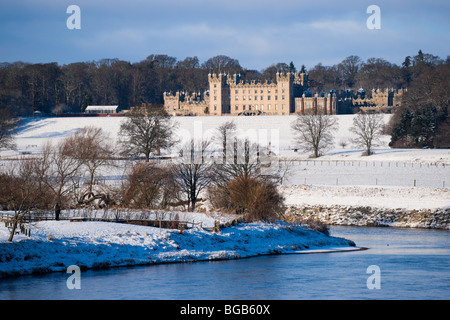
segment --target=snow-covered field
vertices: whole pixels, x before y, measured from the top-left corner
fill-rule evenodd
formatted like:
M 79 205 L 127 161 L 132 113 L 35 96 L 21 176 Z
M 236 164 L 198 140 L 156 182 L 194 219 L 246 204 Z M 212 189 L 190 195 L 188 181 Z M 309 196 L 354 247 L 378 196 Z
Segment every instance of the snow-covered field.
M 351 138 L 349 130 L 354 115 L 339 115 L 338 120 L 340 126 L 335 138 L 335 145 L 320 158 L 313 160 L 306 154 L 295 152 L 294 136 L 290 126 L 295 116 L 227 117 L 180 117 L 174 119 L 179 123 L 178 134 L 185 139 L 211 136 L 215 128 L 225 121 L 234 120 L 238 128 L 248 135 L 254 135 L 261 144 L 271 143 L 271 147 L 283 165 L 285 159 L 290 168 L 280 188 L 289 206 L 337 206 L 418 209 L 437 209 L 450 207 L 450 152 L 446 149 L 437 150 L 393 149 L 388 148 L 389 136 L 382 137 L 382 144 L 374 149 L 375 155 L 364 157 L 361 151 L 348 144 L 344 149 L 338 143 Z M 308 249 L 326 249 L 333 250 L 354 247 L 352 242 L 325 236 L 319 233 L 284 225 L 270 225 L 261 223 L 245 224 L 224 228 L 220 234 L 194 228 L 181 233 L 176 230 L 162 230 L 157 228 L 105 222 L 89 222 L 73 223 L 65 221 L 37 222 L 32 228 L 31 239 L 17 234 L 14 243 L 5 243 L 9 232 L 4 226 L 0 225 L 0 273 L 11 273 L 24 274 L 32 272 L 61 271 L 73 264 L 90 268 L 97 267 L 215 259 L 225 259 L 275 253 L 290 253 Z M 15 138 L 19 150 L 13 151 L 0 150 L 0 166 L 5 166 L 22 154 L 39 154 L 41 147 L 48 141 L 55 142 L 68 136 L 88 125 L 102 127 L 110 136 L 113 141 L 117 140 L 119 127 L 124 118 L 113 117 L 109 118 L 50 118 L 26 120 Z M 211 225 L 215 219 L 208 213 L 196 213 L 184 219 Z M 108 171 L 106 179 L 117 179 L 124 171 L 124 167 Z M 172 156 L 178 154 L 175 147 L 166 154 Z
M 232 120 L 236 123 L 239 134 L 253 137 L 262 144 L 271 141 L 273 150 L 281 155 L 282 159 L 308 159 L 309 155 L 292 151 L 295 147 L 294 134 L 291 129 L 291 124 L 297 116 L 257 116 L 253 117 L 231 116 L 225 116 L 219 117 L 211 116 L 209 117 L 177 117 L 173 118 L 178 124 L 177 134 L 183 141 L 192 138 L 207 138 L 214 135 L 214 130 L 224 122 Z M 117 141 L 120 124 L 124 119 L 123 117 L 87 117 L 85 118 L 59 118 L 25 119 L 23 125 L 17 135 L 16 141 L 18 146 L 17 152 L 11 151 L 0 151 L 0 156 L 5 157 L 25 152 L 38 153 L 43 143 L 50 140 L 55 142 L 72 134 L 86 126 L 97 126 L 103 128 L 110 136 L 113 141 Z M 340 147 L 340 141 L 349 141 L 353 135 L 349 132 L 354 115 L 338 115 L 339 130 L 335 134 L 335 144 L 320 160 L 347 160 L 380 161 L 402 161 L 418 163 L 437 163 L 450 165 L 450 154 L 448 150 L 392 149 L 388 148 L 389 136 L 382 136 L 381 145 L 375 148 L 375 155 L 368 157 L 361 156 L 362 150 L 355 149 L 349 142 L 345 148 Z M 385 115 L 384 123 L 388 122 L 390 115 Z
M 390 207 L 395 199 L 395 206 L 408 208 L 413 204 L 425 207 L 431 205 L 450 206 L 450 199 L 448 191 L 450 184 L 450 149 L 392 149 L 388 147 L 390 136 L 382 136 L 380 145 L 374 148 L 375 154 L 369 157 L 362 155 L 362 151 L 349 144 L 344 148 L 339 145 L 342 140 L 348 141 L 351 137 L 350 130 L 354 115 L 337 115 L 339 128 L 335 136 L 335 145 L 318 159 L 310 159 L 309 154 L 294 152 L 295 143 L 291 123 L 295 120 L 295 116 L 267 116 L 245 117 L 234 116 L 212 117 L 179 117 L 173 118 L 178 124 L 177 133 L 180 139 L 211 137 L 218 126 L 226 121 L 234 120 L 241 134 L 255 137 L 262 145 L 271 141 L 271 146 L 283 166 L 286 159 L 290 168 L 288 174 L 283 181 L 284 191 L 291 204 L 294 198 L 304 203 L 308 198 L 312 203 L 336 201 L 341 203 L 348 200 L 346 204 L 351 205 L 356 201 Z M 102 127 L 110 136 L 112 141 L 117 141 L 120 124 L 125 118 L 119 117 L 106 117 L 88 118 L 59 118 L 27 119 L 17 135 L 16 142 L 18 147 L 17 151 L 0 151 L 0 160 L 17 157 L 22 153 L 38 154 L 43 144 L 48 141 L 55 142 L 68 136 L 87 125 Z M 125 169 L 120 167 L 113 170 L 109 169 L 105 174 L 105 180 L 113 180 L 121 177 Z M 177 146 L 167 152 L 166 155 L 177 155 Z M 308 192 L 302 191 L 301 185 L 306 185 Z M 384 123 L 388 122 L 390 115 L 385 115 Z M 6 161 L 0 161 L 0 165 L 6 165 Z

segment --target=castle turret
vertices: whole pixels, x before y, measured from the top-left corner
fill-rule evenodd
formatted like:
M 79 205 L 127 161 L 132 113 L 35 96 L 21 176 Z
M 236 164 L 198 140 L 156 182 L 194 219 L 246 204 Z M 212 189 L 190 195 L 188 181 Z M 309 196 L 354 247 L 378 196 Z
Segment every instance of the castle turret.
M 229 84 L 227 80 L 228 76 L 225 74 L 220 73 L 218 74 L 212 73 L 214 74 L 208 74 L 209 87 L 210 99 L 209 113 L 212 115 L 221 115 L 224 113 L 230 113 L 230 95 Z

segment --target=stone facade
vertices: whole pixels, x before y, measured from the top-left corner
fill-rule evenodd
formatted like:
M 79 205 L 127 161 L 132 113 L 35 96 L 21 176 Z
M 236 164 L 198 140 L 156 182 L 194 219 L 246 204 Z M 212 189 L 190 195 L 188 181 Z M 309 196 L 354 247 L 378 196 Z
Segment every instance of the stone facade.
M 168 113 L 174 115 L 212 115 L 216 116 L 229 115 L 281 115 L 304 114 L 309 112 L 325 114 L 351 113 L 355 108 L 394 107 L 400 105 L 404 90 L 372 90 L 370 97 L 365 95 L 365 91 L 361 89 L 355 93 L 350 90 L 330 91 L 329 93 L 313 94 L 308 90 L 308 75 L 304 73 L 277 73 L 275 81 L 247 81 L 241 80 L 240 75 L 230 75 L 222 73 L 216 74 L 208 74 L 209 90 L 203 93 L 187 94 L 183 92 L 171 93 L 164 92 L 164 105 Z
M 178 116 L 199 115 L 207 115 L 209 112 L 209 94 L 206 92 L 202 94 L 198 93 L 187 94 L 184 92 L 176 92 L 175 94 L 164 92 L 164 106 L 166 110 L 169 114 Z
M 403 94 L 407 92 L 407 89 L 383 89 L 385 90 L 377 89 L 373 89 L 369 95 L 365 93 L 364 89 L 359 89 L 353 99 L 353 106 L 358 107 L 364 110 L 389 110 L 396 107 L 400 106 L 402 102 Z

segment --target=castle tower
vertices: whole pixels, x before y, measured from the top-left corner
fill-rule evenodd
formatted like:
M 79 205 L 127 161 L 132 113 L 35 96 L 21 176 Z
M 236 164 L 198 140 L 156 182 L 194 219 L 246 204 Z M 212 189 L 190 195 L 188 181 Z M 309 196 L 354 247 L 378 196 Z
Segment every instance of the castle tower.
M 214 73 L 208 75 L 210 100 L 209 107 L 209 113 L 212 115 L 221 115 L 225 113 L 230 113 L 230 88 L 229 84 L 227 80 L 228 78 L 226 74 L 219 73 L 218 75 Z
M 295 112 L 294 99 L 294 91 L 293 87 L 294 81 L 294 73 L 276 73 L 276 79 L 277 85 L 279 105 L 281 105 L 281 110 L 279 110 L 278 114 L 289 114 Z

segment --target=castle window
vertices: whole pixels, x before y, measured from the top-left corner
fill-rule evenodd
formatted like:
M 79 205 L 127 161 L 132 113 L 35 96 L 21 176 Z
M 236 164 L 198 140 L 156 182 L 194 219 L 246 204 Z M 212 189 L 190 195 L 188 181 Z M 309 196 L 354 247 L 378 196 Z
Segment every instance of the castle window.
M 218 85 L 214 84 L 214 88 L 216 88 L 216 86 Z
M 268 106 L 268 110 L 270 110 L 271 109 L 271 105 L 269 104 Z
M 251 97 L 252 96 L 249 96 L 249 100 L 252 100 Z
M 249 106 L 249 110 L 252 110 L 252 108 L 250 104 Z
M 218 110 L 217 109 L 217 105 L 214 105 L 214 111 Z
M 244 102 L 246 99 L 246 97 L 244 95 L 243 98 Z
M 284 94 L 282 97 L 282 100 L 286 99 L 285 98 Z
M 259 93 L 257 92 L 259 91 L 255 90 L 255 94 Z
M 260 96 L 260 100 L 263 100 L 263 96 Z
M 238 111 L 238 105 L 235 105 L 235 110 Z
M 240 99 L 239 98 L 238 96 L 235 96 L 235 99 L 236 101 Z
M 275 96 L 275 100 L 278 100 L 278 96 Z
M 264 110 L 264 106 L 265 105 L 261 104 L 261 110 Z
M 217 92 L 217 90 L 214 90 L 214 94 L 218 93 Z
M 268 100 L 271 100 L 271 96 L 268 96 Z
M 258 100 L 257 96 L 255 96 L 254 100 Z
M 214 96 L 214 100 L 216 101 L 217 100 L 217 96 Z
M 244 106 L 243 104 L 243 110 L 247 109 L 246 108 L 245 104 Z
M 238 94 L 238 90 L 235 90 L 235 94 Z

